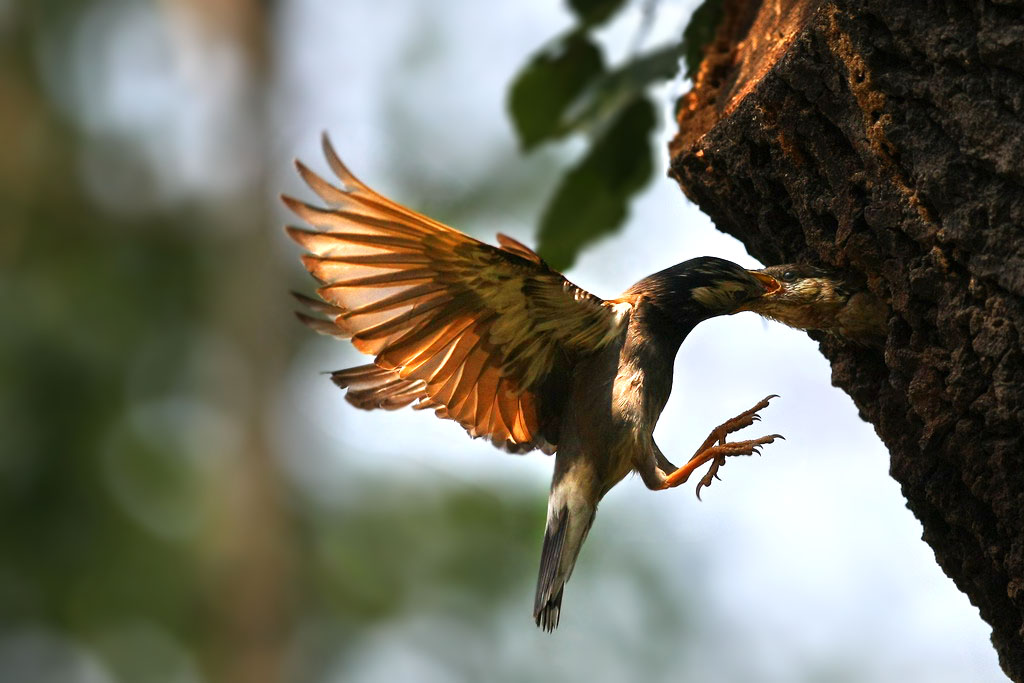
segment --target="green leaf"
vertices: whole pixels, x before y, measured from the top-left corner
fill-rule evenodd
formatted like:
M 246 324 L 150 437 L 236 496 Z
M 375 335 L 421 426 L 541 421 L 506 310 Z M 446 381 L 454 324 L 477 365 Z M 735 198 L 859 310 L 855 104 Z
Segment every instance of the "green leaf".
M 685 54 L 686 74 L 687 78 L 692 78 L 697 71 L 702 60 L 705 46 L 712 42 L 723 17 L 722 0 L 706 0 L 695 10 L 683 34 L 681 48 Z
M 601 126 L 626 106 L 644 94 L 647 87 L 655 82 L 663 82 L 675 76 L 679 69 L 679 62 L 683 53 L 680 45 L 669 45 L 636 58 L 600 78 L 592 88 L 588 89 L 568 111 L 570 118 L 565 127 L 573 131 Z
M 631 196 L 644 187 L 652 174 L 653 166 L 649 135 L 656 123 L 655 107 L 647 98 L 639 97 L 621 110 L 619 115 L 595 142 L 581 162 L 566 175 L 544 213 L 539 230 L 539 252 L 553 268 L 563 270 L 572 264 L 583 246 L 616 229 L 625 217 Z
M 591 26 L 599 24 L 604 22 L 624 4 L 624 0 L 568 0 L 569 6 L 584 24 Z
M 528 150 L 545 140 L 557 138 L 566 132 L 564 121 L 566 111 L 585 89 L 605 71 L 600 49 L 583 32 L 574 32 L 557 42 L 554 47 L 538 53 L 517 76 L 510 89 L 509 108 L 522 148 Z

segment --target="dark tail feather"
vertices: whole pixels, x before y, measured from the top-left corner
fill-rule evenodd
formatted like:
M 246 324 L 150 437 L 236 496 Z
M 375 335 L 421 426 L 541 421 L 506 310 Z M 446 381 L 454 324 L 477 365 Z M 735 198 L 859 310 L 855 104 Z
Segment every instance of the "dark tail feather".
M 564 585 L 564 581 L 559 581 L 559 570 L 568 527 L 568 507 L 562 507 L 558 512 L 552 515 L 547 524 L 543 542 L 534 611 L 534 617 L 538 626 L 548 632 L 552 632 L 558 625 Z
M 550 634 L 558 626 L 562 599 L 564 588 L 564 584 L 554 596 L 547 601 L 539 611 L 535 610 L 535 620 L 538 626 Z

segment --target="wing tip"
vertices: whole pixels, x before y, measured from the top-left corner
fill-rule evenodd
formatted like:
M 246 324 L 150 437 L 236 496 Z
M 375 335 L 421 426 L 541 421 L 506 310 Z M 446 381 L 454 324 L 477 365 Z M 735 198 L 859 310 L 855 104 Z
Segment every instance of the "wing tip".
M 313 308 L 321 303 L 318 301 L 302 293 L 292 290 L 289 293 L 297 302 L 307 307 Z
M 321 132 L 321 144 L 322 152 L 333 169 L 337 170 L 336 166 L 340 166 L 344 167 L 336 151 L 326 130 Z
M 347 193 L 345 189 L 333 185 L 313 170 L 299 159 L 294 159 L 293 163 L 298 173 L 307 186 L 311 188 L 319 197 L 330 205 L 335 206 L 339 206 L 345 203 L 347 199 Z
M 312 316 L 300 311 L 295 311 L 294 313 L 298 320 L 306 326 L 318 333 L 325 335 L 343 339 L 347 338 L 346 333 L 332 321 Z
M 302 201 L 289 195 L 283 193 L 279 195 L 281 201 L 287 208 L 300 217 L 305 218 L 306 211 L 310 208 L 309 205 Z
M 338 387 L 345 390 L 351 383 L 351 379 L 345 375 L 346 370 L 332 371 L 330 374 L 331 381 Z
M 305 248 L 309 249 L 309 240 L 317 235 L 317 233 L 303 228 L 291 225 L 286 225 L 284 229 L 287 235 L 294 241 Z
M 309 174 L 313 173 L 311 169 L 302 161 L 298 157 L 293 158 L 292 162 L 298 173 L 304 178 Z
M 291 295 L 297 302 L 306 308 L 328 316 L 333 316 L 335 319 L 335 324 L 338 316 L 344 315 L 347 311 L 343 308 L 325 301 L 313 298 L 292 290 Z
M 320 258 L 314 254 L 310 253 L 308 254 L 301 254 L 300 259 L 308 271 L 316 277 L 316 270 L 320 262 Z M 320 280 L 319 276 L 317 279 Z

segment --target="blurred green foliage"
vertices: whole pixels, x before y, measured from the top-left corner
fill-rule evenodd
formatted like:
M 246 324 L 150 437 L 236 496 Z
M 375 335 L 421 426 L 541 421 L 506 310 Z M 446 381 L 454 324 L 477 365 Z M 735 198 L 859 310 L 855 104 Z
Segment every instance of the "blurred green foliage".
M 126 683 L 217 681 L 343 680 L 370 643 L 390 655 L 401 650 L 385 634 L 424 615 L 435 628 L 425 655 L 453 678 L 503 680 L 575 670 L 584 650 L 623 643 L 652 662 L 660 647 L 610 618 L 526 664 L 512 649 L 496 673 L 492 654 L 515 643 L 547 643 L 529 622 L 530 599 L 545 508 L 544 491 L 472 488 L 416 473 L 412 481 L 348 473 L 339 501 L 321 502 L 290 478 L 286 469 L 317 447 L 276 422 L 287 387 L 287 373 L 308 334 L 287 315 L 289 279 L 300 275 L 292 253 L 277 249 L 281 231 L 266 202 L 279 191 L 264 168 L 239 185 L 164 192 L 162 175 L 178 172 L 157 146 L 167 131 L 148 124 L 145 91 L 119 91 L 102 78 L 114 47 L 103 43 L 107 21 L 131 10 L 169 36 L 173 2 L 50 0 L 0 7 L 0 293 L 0 665 L 0 679 L 15 681 L 122 681 Z M 656 117 L 643 86 L 671 74 L 677 59 L 674 48 L 652 53 L 609 71 L 586 30 L 611 17 L 624 3 L 575 1 L 580 27 L 534 61 L 512 89 L 525 148 L 588 127 L 596 142 L 561 185 L 545 217 L 542 245 L 563 266 L 597 230 L 610 230 L 625 212 L 625 202 L 652 174 L 648 142 Z M 274 3 L 239 1 L 233 8 L 258 19 L 227 28 L 213 21 L 208 33 L 240 31 L 238 81 L 216 86 L 241 92 L 214 139 L 237 137 L 239 150 L 273 146 L 276 136 L 256 105 L 270 88 L 261 61 Z M 609 570 L 641 597 L 634 601 L 642 621 L 690 635 L 685 608 L 663 604 L 656 570 L 622 547 L 624 540 L 599 531 L 585 552 L 601 558 L 577 573 L 575 609 L 587 608 L 585 584 Z M 113 92 L 136 117 L 104 123 L 92 98 Z M 479 186 L 510 189 L 501 163 Z M 168 56 L 157 51 L 137 57 L 139 69 Z M 517 639 L 509 637 L 502 619 L 514 613 Z M 693 656 L 696 646 L 680 645 L 676 659 Z
M 542 142 L 562 137 L 573 130 L 573 122 L 568 119 L 569 109 L 594 81 L 605 73 L 601 51 L 584 31 L 574 31 L 561 40 L 550 50 L 536 54 L 510 87 L 509 106 L 523 150 L 529 150 Z
M 653 164 L 647 144 L 656 119 L 654 107 L 646 97 L 639 97 L 616 114 L 615 119 L 590 148 L 582 160 L 563 178 L 542 218 L 539 233 L 539 252 L 557 269 L 566 268 L 585 244 L 615 230 L 625 218 L 628 199 L 647 184 L 653 172 Z
M 573 264 L 582 247 L 618 229 L 626 218 L 630 201 L 652 178 L 653 131 L 656 126 L 658 110 L 647 91 L 675 76 L 684 60 L 688 77 L 693 74 L 721 19 L 721 0 L 707 0 L 695 11 L 679 42 L 640 54 L 632 54 L 619 67 L 609 70 L 591 31 L 629 5 L 621 0 L 568 0 L 579 25 L 552 40 L 530 59 L 510 86 L 508 101 L 510 115 L 523 150 L 576 133 L 586 133 L 589 149 L 568 172 L 551 197 L 538 228 L 540 253 L 554 269 L 564 270 Z M 655 12 L 656 2 L 646 11 Z
M 568 0 L 569 6 L 583 24 L 589 26 L 593 26 L 601 23 L 607 20 L 625 4 L 625 0 Z

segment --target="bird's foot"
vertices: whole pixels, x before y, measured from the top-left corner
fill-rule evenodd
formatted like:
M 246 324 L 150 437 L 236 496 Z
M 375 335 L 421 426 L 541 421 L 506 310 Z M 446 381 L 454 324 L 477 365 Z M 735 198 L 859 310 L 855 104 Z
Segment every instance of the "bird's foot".
M 784 439 L 781 435 L 775 434 L 751 440 L 727 442 L 726 438 L 729 434 L 751 425 L 760 419 L 758 411 L 768 406 L 770 400 L 777 396 L 771 395 L 759 402 L 752 408 L 716 427 L 691 459 L 684 465 L 666 477 L 663 488 L 672 488 L 684 483 L 696 469 L 706 463 L 711 462 L 711 467 L 698 483 L 696 491 L 699 500 L 701 488 L 709 486 L 718 475 L 719 468 L 725 464 L 725 458 L 729 456 L 760 454 L 760 447 L 774 442 L 775 438 Z
M 785 439 L 780 434 L 775 434 L 751 440 L 731 442 L 711 447 L 694 456 L 690 461 L 666 477 L 663 488 L 670 488 L 675 487 L 687 481 L 690 475 L 698 468 L 708 462 L 713 463 L 708 471 L 698 484 L 697 489 L 698 499 L 700 496 L 700 489 L 710 485 L 712 479 L 717 478 L 717 471 L 725 462 L 725 458 L 729 456 L 751 455 L 755 453 L 760 454 L 760 447 L 767 444 L 773 443 L 775 439 Z
M 726 436 L 753 424 L 761 419 L 758 412 L 768 406 L 771 399 L 779 397 L 773 394 L 768 396 L 760 401 L 750 409 L 725 422 L 712 430 L 708 437 L 696 451 L 694 459 L 717 442 L 721 445 L 726 443 Z

